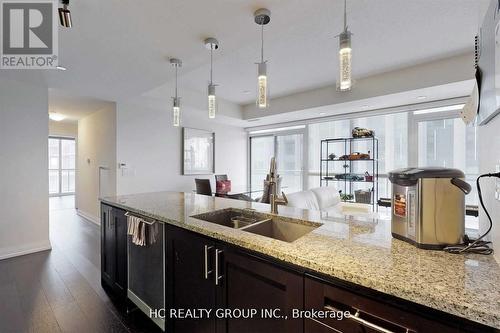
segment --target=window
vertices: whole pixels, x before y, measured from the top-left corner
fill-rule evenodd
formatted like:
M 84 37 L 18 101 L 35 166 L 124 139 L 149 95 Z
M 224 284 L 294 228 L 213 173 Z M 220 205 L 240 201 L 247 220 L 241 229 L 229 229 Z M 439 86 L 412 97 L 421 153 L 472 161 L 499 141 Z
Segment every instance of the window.
M 408 152 L 408 117 L 407 113 L 400 113 L 396 114 L 360 118 L 340 120 L 313 124 L 309 124 L 309 155 L 308 188 L 319 187 L 320 151 L 320 140 L 331 138 L 351 137 L 351 130 L 355 127 L 362 127 L 374 130 L 379 141 L 379 197 L 390 197 L 390 184 L 386 174 L 392 170 L 408 166 L 409 155 Z M 353 150 L 365 153 L 372 149 L 369 142 L 354 142 Z M 363 164 L 354 164 L 354 166 L 359 169 L 351 170 L 352 173 L 363 174 L 367 171 Z M 355 189 L 361 189 L 364 184 L 354 184 Z M 343 173 L 343 169 L 335 170 L 336 172 Z M 338 155 L 343 154 L 343 149 L 336 154 Z M 337 168 L 341 168 L 341 165 L 336 165 Z
M 320 143 L 322 139 L 351 137 L 351 131 L 355 126 L 374 130 L 379 141 L 379 173 L 378 194 L 379 198 L 390 198 L 392 194 L 388 173 L 393 170 L 413 166 L 437 166 L 460 169 L 465 172 L 467 182 L 472 185 L 473 190 L 466 198 L 466 205 L 478 205 L 478 198 L 475 181 L 479 173 L 477 154 L 477 128 L 465 126 L 459 117 L 458 110 L 462 108 L 462 103 L 416 111 L 356 118 L 340 119 L 308 124 L 305 130 L 304 144 L 300 144 L 301 137 L 281 139 L 278 135 L 287 134 L 279 132 L 272 134 L 272 130 L 265 130 L 270 135 L 251 144 L 251 180 L 253 185 L 267 174 L 270 156 L 278 156 L 278 166 L 285 168 L 279 172 L 288 179 L 282 181 L 292 183 L 286 193 L 290 193 L 300 188 L 300 175 L 302 175 L 304 187 L 310 189 L 320 186 Z M 371 150 L 367 142 L 354 142 L 353 150 L 365 153 Z M 300 160 L 296 160 L 303 148 L 306 149 L 306 173 L 292 170 L 300 170 L 303 166 Z M 351 173 L 364 174 L 367 166 L 356 162 Z M 478 229 L 478 219 L 467 217 L 466 228 Z M 342 163 L 331 165 L 333 172 L 344 173 Z M 263 147 L 257 148 L 260 143 L 268 148 L 267 153 L 261 152 L 261 161 L 255 149 L 264 149 Z M 352 190 L 365 189 L 366 184 L 354 182 Z M 256 163 L 265 163 L 260 175 Z M 338 152 L 334 151 L 337 156 L 344 153 L 343 147 L 339 147 Z
M 49 152 L 48 160 L 49 176 L 49 194 L 52 195 L 73 194 L 75 191 L 75 180 L 76 158 L 76 148 L 74 139 L 50 137 L 48 142 Z
M 274 136 L 264 136 L 262 137 L 253 137 L 250 139 L 251 161 L 250 170 L 251 168 L 251 180 L 250 178 L 252 188 L 258 188 L 262 183 L 266 177 L 267 173 L 268 173 L 271 159 L 274 155 Z
M 302 131 L 298 131 L 286 132 L 278 131 L 276 135 L 272 134 L 263 136 L 256 136 L 250 137 L 250 177 L 251 187 L 255 189 L 263 188 L 263 183 L 269 171 L 271 157 L 275 156 L 277 161 L 277 169 L 278 173 L 282 179 L 282 188 L 285 193 L 291 193 L 303 190 L 303 165 L 304 155 L 303 150 L 304 136 Z

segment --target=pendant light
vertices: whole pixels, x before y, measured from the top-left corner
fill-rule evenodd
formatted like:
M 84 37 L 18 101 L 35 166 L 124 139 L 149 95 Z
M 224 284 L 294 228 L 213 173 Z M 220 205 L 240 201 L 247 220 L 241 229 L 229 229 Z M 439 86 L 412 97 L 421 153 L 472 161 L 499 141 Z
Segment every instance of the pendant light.
M 352 89 L 353 82 L 352 79 L 352 56 L 351 39 L 352 33 L 348 29 L 347 23 L 346 2 L 348 0 L 344 0 L 344 28 L 343 32 L 338 35 L 339 39 L 339 66 L 340 72 L 339 81 L 337 85 L 338 90 L 343 91 L 348 91 Z
M 214 38 L 208 38 L 204 41 L 206 49 L 210 50 L 210 82 L 208 86 L 208 115 L 211 119 L 215 118 L 217 110 L 217 103 L 215 90 L 216 86 L 213 82 L 213 51 L 219 49 L 219 42 Z
M 175 97 L 173 97 L 173 110 L 172 108 L 173 114 L 173 126 L 175 127 L 179 127 L 180 125 L 181 118 L 180 113 L 180 97 L 178 97 L 178 86 L 177 82 L 178 76 L 178 70 L 182 65 L 182 64 L 181 60 L 175 58 L 171 58 L 170 60 L 170 64 L 175 68 Z
M 270 17 L 271 13 L 268 9 L 262 8 L 255 11 L 254 16 L 254 22 L 261 26 L 261 58 L 259 63 L 257 63 L 258 67 L 258 84 L 257 97 L 256 104 L 259 109 L 266 109 L 269 105 L 269 92 L 267 70 L 267 61 L 264 61 L 264 25 L 267 25 L 270 21 Z

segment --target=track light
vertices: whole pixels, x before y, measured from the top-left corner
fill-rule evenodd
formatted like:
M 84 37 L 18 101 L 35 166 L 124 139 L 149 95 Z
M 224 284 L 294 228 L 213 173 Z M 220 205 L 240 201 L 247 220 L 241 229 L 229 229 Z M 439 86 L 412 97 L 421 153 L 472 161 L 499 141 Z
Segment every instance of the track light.
M 264 61 L 264 25 L 267 25 L 270 21 L 270 17 L 271 13 L 268 9 L 262 8 L 255 11 L 254 16 L 254 22 L 261 26 L 261 61 L 257 63 L 258 67 L 258 84 L 257 97 L 256 104 L 259 109 L 266 109 L 269 105 L 269 91 L 267 71 L 267 61 Z
M 219 44 L 216 38 L 208 38 L 204 41 L 206 49 L 210 50 L 210 82 L 208 86 L 208 115 L 211 119 L 215 118 L 218 106 L 217 105 L 216 94 L 215 92 L 216 86 L 213 82 L 213 51 L 219 49 Z
M 58 9 L 59 14 L 59 18 L 61 26 L 68 28 L 71 28 L 72 26 L 71 12 L 68 8 L 69 4 L 69 0 L 61 0 L 61 5 L 62 3 L 63 7 Z
M 180 111 L 181 113 L 180 104 L 180 97 L 178 97 L 178 83 L 177 85 L 178 77 L 178 70 L 182 65 L 182 64 L 181 60 L 175 58 L 171 58 L 170 60 L 170 64 L 175 68 L 175 97 L 173 97 L 173 109 L 172 107 L 173 125 L 175 127 L 180 127 L 181 117 Z

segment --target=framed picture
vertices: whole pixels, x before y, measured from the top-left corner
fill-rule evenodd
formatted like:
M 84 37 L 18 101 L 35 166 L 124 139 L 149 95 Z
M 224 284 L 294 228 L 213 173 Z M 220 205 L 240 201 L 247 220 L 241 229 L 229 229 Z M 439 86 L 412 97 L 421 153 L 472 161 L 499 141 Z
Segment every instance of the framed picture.
M 209 131 L 183 127 L 183 147 L 182 151 L 183 155 L 183 166 L 182 175 L 206 175 L 215 173 L 215 133 Z

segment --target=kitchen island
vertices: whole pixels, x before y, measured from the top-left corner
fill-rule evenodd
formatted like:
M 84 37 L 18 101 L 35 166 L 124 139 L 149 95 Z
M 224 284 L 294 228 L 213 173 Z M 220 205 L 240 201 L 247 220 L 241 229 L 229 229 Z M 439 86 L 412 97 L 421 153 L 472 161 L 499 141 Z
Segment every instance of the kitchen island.
M 309 277 L 342 286 L 372 299 L 381 298 L 391 306 L 410 308 L 415 312 L 429 311 L 431 317 L 450 316 L 445 320 L 453 325 L 454 318 L 465 320 L 464 331 L 479 331 L 500 329 L 500 267 L 492 256 L 468 255 L 454 255 L 443 252 L 418 249 L 409 244 L 392 238 L 388 221 L 372 219 L 356 220 L 349 218 L 330 217 L 324 213 L 279 206 L 279 217 L 319 223 L 319 227 L 292 242 L 285 242 L 242 230 L 227 227 L 198 219 L 191 216 L 229 208 L 250 209 L 265 213 L 269 212 L 269 205 L 179 192 L 152 193 L 103 198 L 101 203 L 147 218 L 234 246 L 282 264 Z

